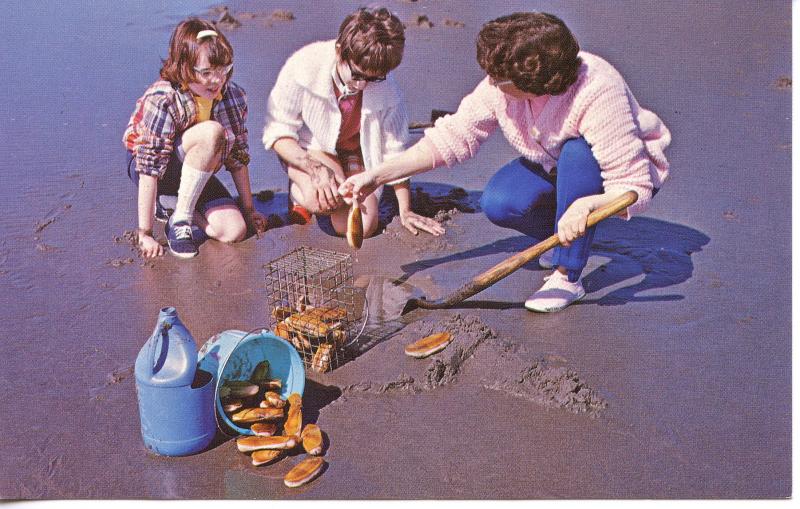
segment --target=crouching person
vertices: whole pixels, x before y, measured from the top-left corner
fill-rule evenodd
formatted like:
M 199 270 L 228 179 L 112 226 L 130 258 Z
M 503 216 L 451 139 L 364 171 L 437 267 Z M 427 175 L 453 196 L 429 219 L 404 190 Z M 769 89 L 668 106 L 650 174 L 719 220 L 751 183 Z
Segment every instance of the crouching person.
M 390 72 L 401 64 L 404 46 L 404 28 L 399 19 L 384 8 L 362 8 L 347 16 L 340 27 L 337 39 L 311 43 L 294 53 L 284 65 L 269 96 L 263 140 L 266 150 L 275 150 L 287 172 L 290 183 L 290 211 L 293 221 L 305 223 L 315 214 L 329 215 L 336 233 L 345 234 L 348 208 L 338 193 L 338 187 L 347 177 L 370 169 L 404 150 L 408 137 L 408 113 L 401 93 Z M 402 224 L 416 235 L 419 228 L 436 236 L 445 232 L 436 220 L 414 214 L 410 208 L 409 181 L 405 179 L 392 182 L 397 197 Z M 365 237 L 372 235 L 378 227 L 378 204 L 382 191 L 381 186 L 361 203 Z
M 190 258 L 198 254 L 196 234 L 225 242 L 236 242 L 244 239 L 249 231 L 264 231 L 267 219 L 254 209 L 248 169 L 249 158 L 246 126 L 247 108 L 244 90 L 230 80 L 233 70 L 233 50 L 226 38 L 209 22 L 192 18 L 180 23 L 172 34 L 168 57 L 161 68 L 159 80 L 152 84 L 137 102 L 123 139 L 128 152 L 128 174 L 138 187 L 138 243 L 143 255 L 148 258 L 163 255 L 163 248 L 153 237 L 154 218 L 165 221 L 165 231 L 170 252 L 177 257 Z M 223 165 L 230 171 L 239 196 L 239 205 L 214 174 Z M 178 196 L 173 214 L 169 217 L 158 199 L 163 195 Z

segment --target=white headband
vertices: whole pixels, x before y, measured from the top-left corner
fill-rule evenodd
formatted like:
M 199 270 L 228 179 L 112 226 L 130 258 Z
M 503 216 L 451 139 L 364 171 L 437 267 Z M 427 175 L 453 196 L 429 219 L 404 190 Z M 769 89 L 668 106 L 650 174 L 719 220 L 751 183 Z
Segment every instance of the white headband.
M 215 37 L 219 35 L 216 31 L 207 29 L 208 30 L 202 30 L 197 34 L 196 39 L 198 41 L 205 37 Z

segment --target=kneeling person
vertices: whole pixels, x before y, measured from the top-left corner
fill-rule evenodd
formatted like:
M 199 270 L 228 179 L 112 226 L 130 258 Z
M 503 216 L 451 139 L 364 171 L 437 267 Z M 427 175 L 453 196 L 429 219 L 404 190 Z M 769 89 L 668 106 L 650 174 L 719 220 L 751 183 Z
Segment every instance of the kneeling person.
M 312 43 L 300 49 L 286 61 L 269 96 L 263 140 L 266 149 L 277 153 L 289 176 L 292 213 L 299 222 L 308 222 L 312 214 L 329 215 L 336 233 L 345 234 L 348 208 L 338 193 L 338 187 L 347 177 L 372 168 L 404 150 L 408 137 L 408 114 L 400 91 L 390 72 L 400 65 L 404 47 L 404 29 L 399 19 L 384 8 L 367 9 L 363 8 L 347 16 L 341 25 L 337 39 Z M 416 234 L 418 228 L 438 236 L 445 231 L 440 224 L 432 219 L 417 215 L 410 210 L 409 183 L 406 179 L 392 182 L 398 201 L 400 218 L 405 227 Z M 361 204 L 365 236 L 373 235 L 378 226 L 378 203 L 382 189 L 378 189 Z

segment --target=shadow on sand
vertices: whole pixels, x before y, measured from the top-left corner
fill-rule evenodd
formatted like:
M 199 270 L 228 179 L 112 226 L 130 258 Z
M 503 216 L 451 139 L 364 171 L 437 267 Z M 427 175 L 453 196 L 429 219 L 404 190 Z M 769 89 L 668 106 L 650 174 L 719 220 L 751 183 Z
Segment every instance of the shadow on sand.
M 441 212 L 448 212 L 455 209 L 463 213 L 471 213 L 480 212 L 480 203 L 481 191 L 467 191 L 460 187 L 444 184 L 425 182 L 416 182 L 411 184 L 411 207 L 414 212 L 423 216 L 433 218 Z M 380 235 L 399 213 L 398 202 L 392 186 L 385 186 L 379 205 L 379 226 L 376 235 Z M 318 216 L 317 220 L 320 228 L 323 232 L 331 236 L 340 236 L 335 231 L 328 216 Z M 275 200 L 281 204 L 284 219 L 287 205 L 286 194 L 276 195 Z
M 687 281 L 693 273 L 692 254 L 700 251 L 710 240 L 707 235 L 685 226 L 645 217 L 636 217 L 627 221 L 612 217 L 598 226 L 592 247 L 592 254 L 607 257 L 610 261 L 583 275 L 583 283 L 587 293 L 594 293 L 644 274 L 642 279 L 633 284 L 616 289 L 601 297 L 584 299 L 578 304 L 620 305 L 630 302 L 663 301 L 681 300 L 684 296 L 675 294 L 647 296 L 637 295 L 645 291 L 672 286 Z M 412 275 L 423 270 L 453 261 L 470 259 L 498 253 L 514 254 L 535 244 L 530 237 L 519 235 L 454 254 L 410 263 L 401 267 L 404 273 L 398 281 L 405 281 Z M 502 309 L 522 306 L 515 303 L 484 301 L 467 301 L 457 307 Z M 526 270 L 538 270 L 536 262 L 525 265 Z M 475 276 L 490 267 L 475 268 Z

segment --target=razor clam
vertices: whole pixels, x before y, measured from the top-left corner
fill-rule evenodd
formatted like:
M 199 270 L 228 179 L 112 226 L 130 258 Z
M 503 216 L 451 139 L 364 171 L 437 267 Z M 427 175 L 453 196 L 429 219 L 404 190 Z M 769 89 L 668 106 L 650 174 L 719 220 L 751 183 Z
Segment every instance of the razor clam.
M 298 487 L 314 479 L 322 470 L 326 462 L 322 458 L 312 456 L 305 459 L 292 468 L 284 477 L 284 484 L 288 487 Z

